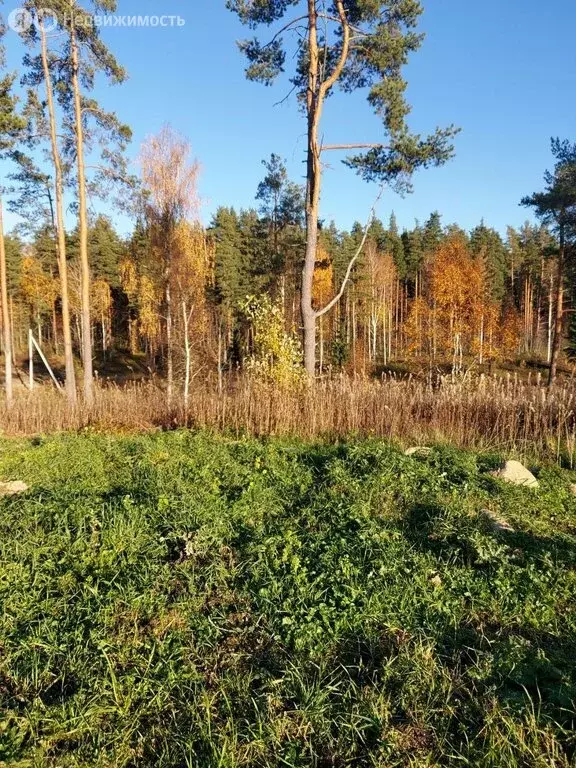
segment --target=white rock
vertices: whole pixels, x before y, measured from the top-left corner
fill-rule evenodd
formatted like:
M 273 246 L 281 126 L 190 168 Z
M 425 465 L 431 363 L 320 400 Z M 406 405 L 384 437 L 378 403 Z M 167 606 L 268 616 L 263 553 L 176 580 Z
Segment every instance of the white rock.
M 479 512 L 494 531 L 499 532 L 509 532 L 513 534 L 514 530 L 510 523 L 495 512 L 487 509 L 483 509 Z
M 17 494 L 28 490 L 28 485 L 21 481 L 11 481 L 7 482 L 0 482 L 0 496 L 9 496 Z
M 500 469 L 489 473 L 495 477 L 514 484 L 533 488 L 537 488 L 539 484 L 537 480 L 531 472 L 518 461 L 511 460 L 505 462 L 504 466 Z
M 570 490 L 573 495 L 576 495 L 576 485 L 575 483 L 571 483 L 570 486 Z
M 406 456 L 411 456 L 415 455 L 428 456 L 432 452 L 432 448 L 428 447 L 424 447 L 411 447 L 406 450 L 405 453 Z

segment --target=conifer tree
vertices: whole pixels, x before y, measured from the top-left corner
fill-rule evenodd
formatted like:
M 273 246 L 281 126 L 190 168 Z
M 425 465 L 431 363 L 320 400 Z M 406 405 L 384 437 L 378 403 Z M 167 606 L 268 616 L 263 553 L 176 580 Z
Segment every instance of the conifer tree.
M 556 262 L 555 309 L 554 326 L 548 384 L 552 385 L 555 381 L 563 334 L 564 308 L 564 286 L 567 248 L 576 231 L 576 144 L 553 138 L 551 146 L 556 162 L 553 172 L 547 171 L 545 175 L 545 190 L 522 199 L 522 205 L 534 208 L 536 214 L 544 223 L 553 227 L 558 238 L 558 248 Z
M 95 134 L 106 135 L 108 143 L 102 143 L 101 162 L 93 168 L 92 188 L 102 190 L 111 182 L 119 182 L 127 177 L 122 153 L 130 136 L 130 130 L 119 122 L 116 116 L 103 110 L 98 103 L 87 96 L 94 87 L 96 73 L 103 73 L 111 83 L 122 83 L 127 75 L 101 39 L 98 26 L 93 22 L 93 14 L 103 11 L 112 13 L 116 8 L 116 0 L 93 0 L 87 9 L 75 0 L 55 0 L 49 3 L 42 0 L 27 0 L 26 8 L 35 13 L 39 30 L 41 53 L 36 59 L 30 58 L 31 73 L 41 73 L 45 83 L 55 177 L 56 195 L 60 194 L 63 187 L 64 161 L 75 166 L 78 220 L 78 232 L 81 284 L 81 341 L 84 372 L 84 399 L 89 406 L 93 401 L 93 363 L 90 302 L 91 292 L 91 275 L 88 246 L 89 225 L 87 199 L 89 180 L 86 155 L 92 152 Z M 58 68 L 53 72 L 54 57 L 48 50 L 43 20 L 46 12 L 57 22 L 58 40 L 63 40 L 63 45 L 57 56 Z M 59 262 L 64 270 L 65 258 L 64 225 L 58 227 L 59 249 Z M 56 132 L 57 124 L 54 101 L 54 93 L 63 111 L 62 125 L 63 131 Z M 66 134 L 62 148 L 56 146 L 56 134 Z M 67 378 L 72 376 L 70 355 L 67 351 Z M 66 293 L 63 281 L 62 302 L 66 304 Z M 72 345 L 65 341 L 66 348 Z
M 24 8 L 35 15 L 36 23 L 27 28 L 22 29 L 21 34 L 26 44 L 33 50 L 38 47 L 39 51 L 36 55 L 28 54 L 23 58 L 27 71 L 23 81 L 31 87 L 28 98 L 28 109 L 37 138 L 28 142 L 35 147 L 41 142 L 43 136 L 49 140 L 53 172 L 53 194 L 48 190 L 51 220 L 55 230 L 60 284 L 61 310 L 65 365 L 65 387 L 69 404 L 74 405 L 77 398 L 70 314 L 64 209 L 64 189 L 67 170 L 62 158 L 62 149 L 59 142 L 59 126 L 57 120 L 54 90 L 54 70 L 57 60 L 49 48 L 44 16 L 44 4 L 39 0 L 27 0 Z M 30 186 L 43 189 L 49 185 L 47 175 L 38 170 L 31 159 L 24 155 L 20 159 L 20 183 L 25 196 Z M 41 100 L 33 89 L 40 86 L 44 88 L 45 101 Z
M 8 405 L 12 404 L 13 396 L 12 367 L 12 337 L 8 298 L 7 270 L 3 218 L 2 190 L 0 186 L 0 299 L 2 306 L 3 341 L 5 364 L 5 386 L 6 400 Z M 1 76 L 0 83 L 0 157 L 5 157 L 8 152 L 13 149 L 15 143 L 22 134 L 25 124 L 22 118 L 16 111 L 16 99 L 12 91 L 14 76 L 9 74 Z M 4 64 L 4 52 L 1 38 L 0 41 L 0 69 Z M 3 24 L 0 18 L 0 35 L 3 30 Z
M 334 0 L 327 2 L 307 0 L 307 12 L 286 21 L 287 10 L 296 3 L 283 0 L 260 0 L 256 3 L 239 0 L 228 0 L 227 4 L 249 28 L 283 23 L 269 42 L 263 44 L 256 38 L 244 41 L 240 45 L 248 60 L 247 78 L 270 85 L 285 70 L 286 54 L 283 35 L 306 26 L 307 34 L 296 38 L 296 65 L 292 81 L 306 112 L 307 128 L 306 248 L 301 283 L 301 307 L 304 332 L 304 363 L 309 376 L 315 375 L 316 324 L 319 317 L 331 309 L 340 299 L 351 271 L 347 270 L 339 291 L 325 307 L 315 310 L 312 301 L 313 279 L 317 247 L 323 152 L 343 150 L 367 150 L 348 158 L 346 162 L 366 180 L 392 184 L 398 188 L 409 189 L 411 175 L 416 168 L 441 164 L 451 157 L 454 128 L 439 130 L 425 138 L 410 133 L 405 120 L 409 109 L 404 97 L 406 84 L 402 77 L 402 68 L 411 53 L 420 46 L 422 37 L 414 31 L 422 9 L 416 0 Z M 382 119 L 386 139 L 373 143 L 346 143 L 324 144 L 321 138 L 321 120 L 327 98 L 336 85 L 346 92 L 367 88 L 369 103 Z

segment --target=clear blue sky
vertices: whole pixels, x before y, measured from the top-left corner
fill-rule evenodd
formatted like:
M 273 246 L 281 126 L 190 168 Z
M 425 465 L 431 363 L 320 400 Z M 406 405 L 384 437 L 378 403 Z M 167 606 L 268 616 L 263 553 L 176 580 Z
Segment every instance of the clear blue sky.
M 423 0 L 425 12 L 420 23 L 427 40 L 406 69 L 412 129 L 424 132 L 453 122 L 463 129 L 456 142 L 457 157 L 444 168 L 429 170 L 415 176 L 415 193 L 403 199 L 388 191 L 379 202 L 378 213 L 385 220 L 394 209 L 401 227 L 412 226 L 415 218 L 423 220 L 436 208 L 446 223 L 456 222 L 468 230 L 482 219 L 503 232 L 507 224 L 520 225 L 529 213 L 517 205 L 520 197 L 541 187 L 543 171 L 551 165 L 549 138 L 553 135 L 576 140 L 576 50 L 573 37 L 576 26 L 575 0 L 556 0 L 548 4 L 535 0 Z M 287 92 L 286 86 L 267 88 L 244 80 L 243 61 L 234 41 L 250 34 L 220 0 L 119 0 L 120 14 L 180 14 L 187 22 L 182 28 L 108 28 L 102 33 L 131 77 L 120 87 L 99 86 L 97 96 L 107 108 L 114 109 L 134 129 L 133 157 L 143 139 L 168 121 L 188 138 L 203 167 L 201 184 L 206 222 L 218 205 L 251 206 L 262 173 L 261 160 L 274 151 L 285 158 L 294 180 L 302 178 L 306 127 L 293 98 L 280 106 L 274 106 Z M 377 190 L 361 181 L 332 155 L 325 179 L 321 217 L 335 220 L 340 227 L 348 227 L 356 220 L 366 220 Z M 381 127 L 362 97 L 339 95 L 329 101 L 324 124 L 326 141 L 379 141 Z M 22 55 L 14 32 L 7 33 L 9 66 L 15 69 Z M 19 3 L 7 0 L 3 11 L 6 15 Z

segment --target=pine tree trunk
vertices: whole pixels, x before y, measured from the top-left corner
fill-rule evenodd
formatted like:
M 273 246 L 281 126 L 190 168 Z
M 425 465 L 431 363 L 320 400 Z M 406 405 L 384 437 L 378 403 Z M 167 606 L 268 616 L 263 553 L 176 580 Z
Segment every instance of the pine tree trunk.
M 320 191 L 320 152 L 318 142 L 318 126 L 320 116 L 318 98 L 318 61 L 317 13 L 315 0 L 308 0 L 309 48 L 307 103 L 308 126 L 306 216 L 306 249 L 302 273 L 301 306 L 304 341 L 304 363 L 306 371 L 311 378 L 315 375 L 316 344 L 316 314 L 312 306 L 313 292 L 313 279 L 317 249 L 319 199 Z
M 88 231 L 85 168 L 84 157 L 84 139 L 80 90 L 79 81 L 79 61 L 78 48 L 75 30 L 72 24 L 70 33 L 72 66 L 72 85 L 74 102 L 78 184 L 79 222 L 79 242 L 81 277 L 81 309 L 84 379 L 84 397 L 87 406 L 92 406 L 94 400 L 93 379 L 92 342 L 90 307 L 90 269 L 88 253 Z
M 1 196 L 0 199 L 0 295 L 2 307 L 2 319 L 3 341 L 5 363 L 4 367 L 5 375 L 5 386 L 6 402 L 9 407 L 13 403 L 12 359 L 12 339 L 10 317 L 8 302 L 7 271 L 3 221 L 3 206 Z
M 564 270 L 565 248 L 565 235 L 562 227 L 560 234 L 560 244 L 557 262 L 556 289 L 556 302 L 554 332 L 551 355 L 548 386 L 552 385 L 556 377 L 559 356 L 561 347 L 563 332 L 563 290 Z
M 553 323 L 553 283 L 552 276 L 550 276 L 550 280 L 548 296 L 548 311 L 547 334 L 547 362 L 549 365 L 551 361 L 552 347 Z
M 61 290 L 61 307 L 65 364 L 65 387 L 68 400 L 72 406 L 76 401 L 76 387 L 69 302 L 64 216 L 63 199 L 63 176 L 57 138 L 56 121 L 52 84 L 48 63 L 45 28 L 40 18 L 39 22 L 41 37 L 41 56 L 46 92 L 49 121 L 52 157 L 55 175 L 54 180 L 56 209 L 57 253 Z
M 350 36 L 350 28 L 347 21 L 343 0 L 335 0 L 334 5 L 342 25 L 342 49 L 340 58 L 330 75 L 319 83 L 319 73 L 321 66 L 318 41 L 318 23 L 317 0 L 307 0 L 308 14 L 308 84 L 306 96 L 306 103 L 308 122 L 306 212 L 306 249 L 302 277 L 301 302 L 304 342 L 304 362 L 306 371 L 311 378 L 315 375 L 316 344 L 316 322 L 318 315 L 312 304 L 313 280 L 317 248 L 319 207 L 321 180 L 321 149 L 318 136 L 324 101 L 329 91 L 341 75 L 348 56 Z

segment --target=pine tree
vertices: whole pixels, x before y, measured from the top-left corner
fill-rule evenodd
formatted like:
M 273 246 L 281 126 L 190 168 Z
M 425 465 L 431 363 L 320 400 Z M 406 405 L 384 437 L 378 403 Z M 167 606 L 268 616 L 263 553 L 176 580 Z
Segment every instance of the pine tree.
M 113 288 L 119 287 L 119 265 L 124 252 L 124 246 L 110 220 L 107 216 L 99 215 L 89 229 L 88 244 L 92 273 L 96 280 L 104 280 Z
M 26 44 L 32 49 L 39 47 L 38 55 L 27 54 L 23 61 L 28 70 L 23 81 L 31 87 L 28 98 L 28 109 L 33 127 L 36 133 L 36 139 L 28 141 L 31 146 L 37 146 L 41 141 L 43 136 L 49 140 L 53 171 L 52 181 L 54 194 L 48 191 L 52 226 L 55 228 L 60 282 L 61 308 L 65 366 L 65 384 L 67 397 L 70 404 L 74 405 L 77 397 L 71 327 L 64 211 L 64 195 L 65 179 L 68 170 L 62 158 L 62 149 L 60 145 L 54 91 L 54 69 L 59 60 L 49 49 L 47 34 L 44 21 L 44 4 L 39 0 L 26 0 L 25 9 L 34 14 L 38 22 L 22 30 L 21 34 Z M 20 182 L 26 191 L 26 186 L 43 187 L 43 174 L 35 169 L 34 162 L 23 157 Z M 45 103 L 39 98 L 34 89 L 44 85 Z
M 487 227 L 483 221 L 470 233 L 470 246 L 472 254 L 483 262 L 487 281 L 488 290 L 491 297 L 494 301 L 502 302 L 505 291 L 508 268 L 507 262 L 508 258 L 506 247 L 499 233 L 495 230 Z
M 545 190 L 524 198 L 520 204 L 534 208 L 537 215 L 544 223 L 553 227 L 558 238 L 558 247 L 556 261 L 555 318 L 548 384 L 552 385 L 556 377 L 559 356 L 562 344 L 564 313 L 564 286 L 567 248 L 576 231 L 576 145 L 566 141 L 562 142 L 555 138 L 552 142 L 552 152 L 556 160 L 554 171 L 545 173 Z
M 5 239 L 4 235 L 2 194 L 0 188 L 0 299 L 2 306 L 3 341 L 5 364 L 5 389 L 7 405 L 11 405 L 13 398 L 12 365 L 12 340 L 11 321 L 8 303 L 8 286 Z M 14 76 L 6 75 L 0 79 L 0 158 L 6 156 L 13 148 L 16 142 L 23 132 L 25 124 L 22 118 L 16 112 L 16 98 L 12 92 Z M 4 52 L 0 38 L 0 65 L 3 65 L 3 58 Z M 0 31 L 3 30 L 3 24 L 0 18 Z
M 282 35 L 290 31 L 298 32 L 303 20 L 307 25 L 307 36 L 298 38 L 296 67 L 292 81 L 306 112 L 307 135 L 306 248 L 301 284 L 301 308 L 304 331 L 304 359 L 307 372 L 313 377 L 315 368 L 317 320 L 339 302 L 351 270 L 347 270 L 339 291 L 325 307 L 315 310 L 311 301 L 318 239 L 319 209 L 322 175 L 322 154 L 328 151 L 366 149 L 345 161 L 366 180 L 391 184 L 397 188 L 408 189 L 414 169 L 443 163 L 451 157 L 454 129 L 439 130 L 425 139 L 409 133 L 406 120 L 409 109 L 404 97 L 406 85 L 401 72 L 409 54 L 419 48 L 422 38 L 414 30 L 422 10 L 417 1 L 402 2 L 377 0 L 335 0 L 326 4 L 316 0 L 308 0 L 306 14 L 285 23 L 286 11 L 295 3 L 284 0 L 261 0 L 256 3 L 247 3 L 243 0 L 228 0 L 227 6 L 237 13 L 241 21 L 252 28 L 282 22 L 282 29 L 264 46 L 257 38 L 239 44 L 248 59 L 247 77 L 270 85 L 283 72 L 286 58 Z M 327 97 L 338 84 L 346 92 L 368 88 L 368 101 L 383 121 L 385 141 L 368 144 L 324 144 L 321 139 L 321 120 Z
M 89 188 L 103 192 L 112 184 L 125 181 L 131 183 L 126 170 L 123 152 L 131 136 L 130 129 L 121 123 L 113 113 L 106 112 L 95 100 L 88 97 L 94 86 L 96 73 L 102 73 L 113 85 L 126 80 L 126 74 L 101 39 L 98 26 L 93 21 L 93 14 L 101 11 L 112 12 L 116 11 L 116 0 L 92 0 L 88 10 L 75 0 L 56 0 L 48 5 L 54 14 L 64 41 L 63 49 L 60 54 L 56 91 L 64 116 L 64 127 L 67 131 L 64 147 L 64 156 L 76 168 L 76 180 L 81 287 L 81 335 L 84 376 L 83 386 L 85 402 L 90 406 L 93 402 L 93 360 L 90 300 L 91 296 L 91 273 L 88 244 L 89 228 L 87 197 Z M 96 135 L 106 136 L 106 143 L 101 138 L 102 158 L 91 181 L 88 176 L 85 159 L 86 153 L 91 147 Z M 41 19 L 45 5 L 43 0 L 35 0 L 33 4 Z

